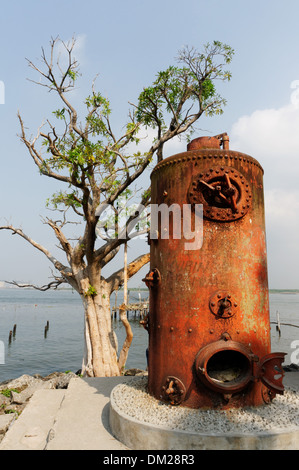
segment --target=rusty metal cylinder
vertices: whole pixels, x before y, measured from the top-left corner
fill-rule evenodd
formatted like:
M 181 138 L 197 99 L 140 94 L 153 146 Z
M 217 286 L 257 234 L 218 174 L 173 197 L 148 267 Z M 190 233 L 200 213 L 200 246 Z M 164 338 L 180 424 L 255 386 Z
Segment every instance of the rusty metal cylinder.
M 165 159 L 156 166 L 151 175 L 152 207 L 158 207 L 158 224 L 151 230 L 150 247 L 150 271 L 144 280 L 150 289 L 148 372 L 148 383 L 149 393 L 158 399 L 171 404 L 195 408 L 203 407 L 220 408 L 263 405 L 270 402 L 276 393 L 283 393 L 281 364 L 285 353 L 271 353 L 263 183 L 263 168 L 252 156 L 228 149 L 228 137 L 224 135 L 221 149 L 219 136 L 212 138 L 203 137 L 192 141 L 185 152 Z M 183 230 L 189 213 L 191 234 L 198 238 L 196 246 Z M 170 207 L 168 224 L 164 224 L 160 208 Z

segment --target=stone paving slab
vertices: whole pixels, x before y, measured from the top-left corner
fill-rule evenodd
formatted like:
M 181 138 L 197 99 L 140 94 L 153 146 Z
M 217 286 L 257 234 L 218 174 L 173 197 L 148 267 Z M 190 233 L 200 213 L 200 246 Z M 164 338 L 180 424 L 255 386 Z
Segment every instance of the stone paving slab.
M 9 428 L 16 418 L 15 413 L 10 413 L 12 414 L 6 414 L 0 415 L 0 436 L 3 434 L 5 434 Z
M 47 450 L 125 450 L 128 448 L 114 438 L 110 431 L 109 422 L 109 402 L 112 389 L 118 384 L 125 381 L 129 377 L 113 377 L 109 378 L 99 378 L 71 379 L 63 404 L 57 413 L 56 420 L 50 432 L 50 438 L 46 447 Z
M 0 445 L 0 450 L 43 450 L 46 445 L 49 432 L 55 420 L 58 411 L 65 397 L 66 390 L 43 389 L 35 392 L 27 406 L 19 417 L 8 430 Z

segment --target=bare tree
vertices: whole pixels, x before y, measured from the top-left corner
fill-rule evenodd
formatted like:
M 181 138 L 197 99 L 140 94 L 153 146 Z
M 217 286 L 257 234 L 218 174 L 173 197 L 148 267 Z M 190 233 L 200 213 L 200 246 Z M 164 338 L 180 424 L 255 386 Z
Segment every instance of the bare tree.
M 85 101 L 86 113 L 83 120 L 79 121 L 78 112 L 69 99 L 69 93 L 74 87 L 79 75 L 78 64 L 74 57 L 75 38 L 67 44 L 57 38 L 51 40 L 49 54 L 42 49 L 41 67 L 28 60 L 28 64 L 39 76 L 40 80 L 34 82 L 57 94 L 62 107 L 54 112 L 55 124 L 48 120 L 39 128 L 35 138 L 28 138 L 23 119 L 18 112 L 21 133 L 20 137 L 41 174 L 65 184 L 64 190 L 53 195 L 48 201 L 48 206 L 60 213 L 58 221 L 48 218 L 44 221 L 53 231 L 66 257 L 67 264 L 57 259 L 43 246 L 35 241 L 20 229 L 8 224 L 0 227 L 21 237 L 46 256 L 55 269 L 54 281 L 39 289 L 55 287 L 66 281 L 80 296 L 84 305 L 86 351 L 82 368 L 84 374 L 90 376 L 114 376 L 120 374 L 132 339 L 129 325 L 124 318 L 124 324 L 127 330 L 127 338 L 118 359 L 117 340 L 111 324 L 110 295 L 124 283 L 124 271 L 123 267 L 105 279 L 101 271 L 116 255 L 122 245 L 141 233 L 135 227 L 142 209 L 150 204 L 150 188 L 142 191 L 133 213 L 128 214 L 123 225 L 118 227 L 113 236 L 109 236 L 109 226 L 105 211 L 109 206 L 117 222 L 121 217 L 120 198 L 132 195 L 132 187 L 156 156 L 157 161 L 163 160 L 163 145 L 178 135 L 190 135 L 196 122 L 203 113 L 210 115 L 222 113 L 225 100 L 216 93 L 215 83 L 217 79 L 230 80 L 230 74 L 223 69 L 231 60 L 233 52 L 230 47 L 219 42 L 205 45 L 202 53 L 192 48 L 186 48 L 179 52 L 177 60 L 181 67 L 171 66 L 164 71 L 159 72 L 154 82 L 140 93 L 137 104 L 131 104 L 128 120 L 122 135 L 117 136 L 112 129 L 110 102 L 97 91 L 93 82 L 91 94 Z M 154 128 L 156 135 L 145 153 L 138 150 L 140 131 L 149 127 Z M 127 274 L 129 279 L 150 261 L 148 253 L 138 257 L 128 265 Z M 65 226 L 72 222 L 71 213 L 81 231 L 75 241 L 66 235 Z M 62 50 L 66 59 L 63 66 L 61 56 Z M 132 151 L 132 145 L 136 146 L 136 151 Z M 147 231 L 147 223 L 142 230 Z

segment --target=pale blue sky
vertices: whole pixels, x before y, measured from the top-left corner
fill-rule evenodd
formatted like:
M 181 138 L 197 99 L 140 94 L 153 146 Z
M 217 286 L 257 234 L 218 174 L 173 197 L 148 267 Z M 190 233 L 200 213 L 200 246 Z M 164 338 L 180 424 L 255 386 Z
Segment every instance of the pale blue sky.
M 51 94 L 29 82 L 27 78 L 37 78 L 28 67 L 25 57 L 35 61 L 40 57 L 41 47 L 47 48 L 51 37 L 59 36 L 66 41 L 76 34 L 78 38 L 82 77 L 75 98 L 77 102 L 88 94 L 91 81 L 99 73 L 97 86 L 111 101 L 115 126 L 121 126 L 125 122 L 129 101 L 135 101 L 143 86 L 151 83 L 157 71 L 173 63 L 178 50 L 185 45 L 199 47 L 209 41 L 218 40 L 228 44 L 236 50 L 230 69 L 233 76 L 231 82 L 220 87 L 221 94 L 229 101 L 221 117 L 205 119 L 198 123 L 204 134 L 211 135 L 226 131 L 230 136 L 232 149 L 247 153 L 258 159 L 265 170 L 265 184 L 269 282 L 271 288 L 299 288 L 299 248 L 298 244 L 299 222 L 299 96 L 296 91 L 299 82 L 299 3 L 295 0 L 278 1 L 206 0 L 165 0 L 146 2 L 141 0 L 77 1 L 54 0 L 47 2 L 13 0 L 1 7 L 0 30 L 0 79 L 5 85 L 5 104 L 0 104 L 0 155 L 2 179 L 0 189 L 0 225 L 8 220 L 57 253 L 55 241 L 49 228 L 41 223 L 40 215 L 48 215 L 44 208 L 47 197 L 58 188 L 57 183 L 39 175 L 25 148 L 16 136 L 19 131 L 17 115 L 19 109 L 30 133 L 34 134 L 40 124 L 56 107 Z M 24 241 L 1 231 L 0 280 L 13 279 L 42 283 L 47 281 L 51 274 L 47 260 Z M 168 148 L 170 153 L 185 150 L 185 144 Z M 129 253 L 135 254 L 135 247 Z

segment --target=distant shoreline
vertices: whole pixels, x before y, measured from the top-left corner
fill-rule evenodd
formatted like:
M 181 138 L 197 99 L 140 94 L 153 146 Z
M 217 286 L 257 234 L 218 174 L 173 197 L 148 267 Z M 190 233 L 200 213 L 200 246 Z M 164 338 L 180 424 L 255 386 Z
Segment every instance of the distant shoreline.
M 270 294 L 271 293 L 275 293 L 290 294 L 299 294 L 299 289 L 269 289 Z

